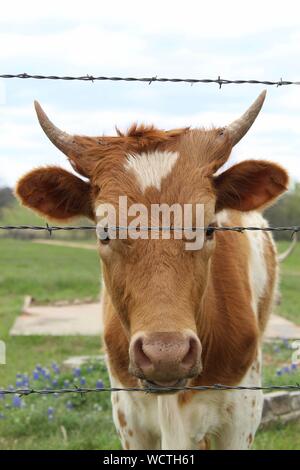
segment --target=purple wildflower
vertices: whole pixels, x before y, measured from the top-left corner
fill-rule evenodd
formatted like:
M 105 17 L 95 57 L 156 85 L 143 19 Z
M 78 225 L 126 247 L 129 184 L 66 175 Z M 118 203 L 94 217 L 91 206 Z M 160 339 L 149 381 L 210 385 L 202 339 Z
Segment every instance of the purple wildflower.
M 81 377 L 80 380 L 80 385 L 86 385 L 86 381 L 85 377 Z
M 104 387 L 103 381 L 100 379 L 98 381 L 97 379 L 96 388 L 97 389 L 103 389 Z
M 73 369 L 73 373 L 75 377 L 80 377 L 81 375 L 81 370 L 78 366 L 77 368 Z
M 47 413 L 48 417 L 48 420 L 52 420 L 54 417 L 54 408 L 52 407 L 48 407 Z
M 73 408 L 73 403 L 71 401 L 67 401 L 66 403 L 66 407 L 68 410 L 72 410 Z
M 21 408 L 22 404 L 22 402 L 21 398 L 17 395 L 16 395 L 13 397 L 12 404 L 15 408 Z
M 60 369 L 58 365 L 57 364 L 53 362 L 52 364 L 52 368 L 54 372 L 54 373 L 58 375 L 60 373 Z
M 38 370 L 34 370 L 33 373 L 33 379 L 35 380 L 39 380 L 40 376 L 39 372 Z
M 21 387 L 29 387 L 29 379 L 24 377 L 21 385 L 23 386 Z
M 282 376 L 283 372 L 282 369 L 277 369 L 276 374 L 278 376 Z

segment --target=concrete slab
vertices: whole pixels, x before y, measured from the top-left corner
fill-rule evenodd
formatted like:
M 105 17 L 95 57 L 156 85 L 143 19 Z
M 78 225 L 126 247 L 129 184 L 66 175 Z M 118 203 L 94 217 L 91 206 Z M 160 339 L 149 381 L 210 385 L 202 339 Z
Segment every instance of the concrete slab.
M 265 339 L 276 339 L 280 338 L 285 339 L 300 339 L 300 326 L 296 325 L 292 322 L 280 316 L 273 314 L 268 324 L 265 334 Z
M 73 356 L 63 361 L 62 365 L 68 369 L 72 369 L 80 367 L 85 364 L 90 363 L 99 362 L 103 362 L 107 361 L 105 355 L 87 355 L 83 356 Z
M 37 335 L 68 336 L 77 335 L 87 335 L 89 336 L 100 335 L 102 330 L 101 313 L 101 307 L 99 302 L 93 303 L 46 306 L 44 305 L 31 305 L 27 306 L 25 311 L 17 318 L 10 332 L 11 336 L 26 335 L 24 336 Z

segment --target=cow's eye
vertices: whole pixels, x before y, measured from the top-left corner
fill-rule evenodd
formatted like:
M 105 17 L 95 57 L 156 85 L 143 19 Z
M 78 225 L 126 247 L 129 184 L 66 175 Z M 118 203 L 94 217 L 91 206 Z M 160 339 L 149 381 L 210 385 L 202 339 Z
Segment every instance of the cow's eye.
M 215 226 L 213 225 L 211 225 L 207 227 L 206 232 L 206 239 L 208 240 L 212 240 L 214 236 L 215 230 Z
M 110 240 L 109 234 L 108 232 L 108 228 L 107 226 L 103 227 L 99 226 L 97 228 L 97 235 L 99 240 L 101 244 L 105 245 L 109 244 Z

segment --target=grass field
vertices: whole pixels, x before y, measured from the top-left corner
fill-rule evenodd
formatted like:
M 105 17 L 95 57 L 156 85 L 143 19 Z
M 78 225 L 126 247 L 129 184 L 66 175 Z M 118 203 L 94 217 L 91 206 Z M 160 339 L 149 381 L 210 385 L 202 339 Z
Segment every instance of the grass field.
M 31 383 L 38 387 L 55 386 L 60 387 L 66 384 L 78 383 L 93 387 L 102 382 L 108 386 L 108 379 L 105 367 L 101 364 L 93 364 L 73 373 L 60 368 L 62 361 L 71 355 L 95 355 L 100 353 L 100 339 L 96 337 L 9 337 L 9 330 L 20 310 L 25 295 L 30 294 L 40 301 L 91 297 L 98 298 L 100 285 L 100 271 L 96 251 L 58 246 L 42 245 L 20 240 L 0 239 L 0 338 L 7 343 L 7 366 L 0 366 L 0 387 L 16 386 L 16 382 L 25 381 L 29 375 Z M 15 397 L 0 399 L 0 449 L 115 449 L 120 447 L 111 419 L 110 396 L 105 393 L 87 395 L 83 398 L 79 396 L 29 396 L 20 400 Z M 299 309 L 300 305 L 299 280 L 300 272 L 300 245 L 295 253 L 282 267 L 282 288 L 283 302 L 279 309 L 282 314 L 300 323 Z M 254 445 L 254 449 L 299 449 L 300 422 L 292 425 L 259 432 Z M 276 376 L 276 370 L 283 367 L 290 362 L 291 352 L 284 343 L 277 345 L 269 345 L 265 347 L 265 358 L 264 383 L 275 384 L 297 381 L 296 375 L 288 374 L 281 376 Z M 284 250 L 285 245 L 281 244 L 280 250 Z

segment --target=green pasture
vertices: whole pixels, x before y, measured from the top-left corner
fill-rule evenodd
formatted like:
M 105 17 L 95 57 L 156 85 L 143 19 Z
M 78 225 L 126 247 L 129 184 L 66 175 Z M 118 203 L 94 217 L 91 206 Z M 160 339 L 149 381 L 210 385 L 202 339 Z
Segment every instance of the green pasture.
M 99 380 L 108 386 L 108 377 L 104 365 L 100 363 L 82 368 L 77 374 L 60 368 L 62 360 L 75 355 L 98 355 L 101 350 L 100 337 L 9 337 L 9 330 L 20 311 L 25 295 L 31 295 L 39 301 L 48 302 L 55 300 L 91 297 L 98 298 L 100 288 L 100 269 L 96 251 L 60 246 L 42 245 L 23 240 L 3 238 L 0 241 L 0 338 L 7 343 L 7 365 L 0 366 L 0 387 L 16 386 L 16 380 L 29 376 L 32 383 L 39 388 L 51 385 L 53 379 L 57 381 L 57 387 L 62 387 L 66 383 L 72 385 L 84 380 L 87 386 L 95 387 Z M 110 398 L 109 394 L 105 392 L 83 396 L 30 396 L 21 398 L 21 405 L 15 397 L 0 399 L 0 449 L 115 449 L 120 447 L 111 417 Z M 281 292 L 283 300 L 278 312 L 300 324 L 300 296 L 299 287 L 300 265 L 300 244 L 294 253 L 282 266 Z M 290 363 L 291 351 L 284 342 L 265 346 L 264 354 L 265 360 L 264 383 L 273 384 L 292 383 L 299 382 L 299 372 L 278 376 L 277 371 Z M 286 426 L 278 426 L 258 433 L 254 445 L 254 449 L 300 449 L 299 437 L 300 422 Z M 50 380 L 41 375 L 34 381 L 33 374 L 38 368 L 51 376 Z M 59 374 L 55 374 L 53 363 L 60 367 Z M 279 249 L 284 250 L 286 243 L 281 242 Z

